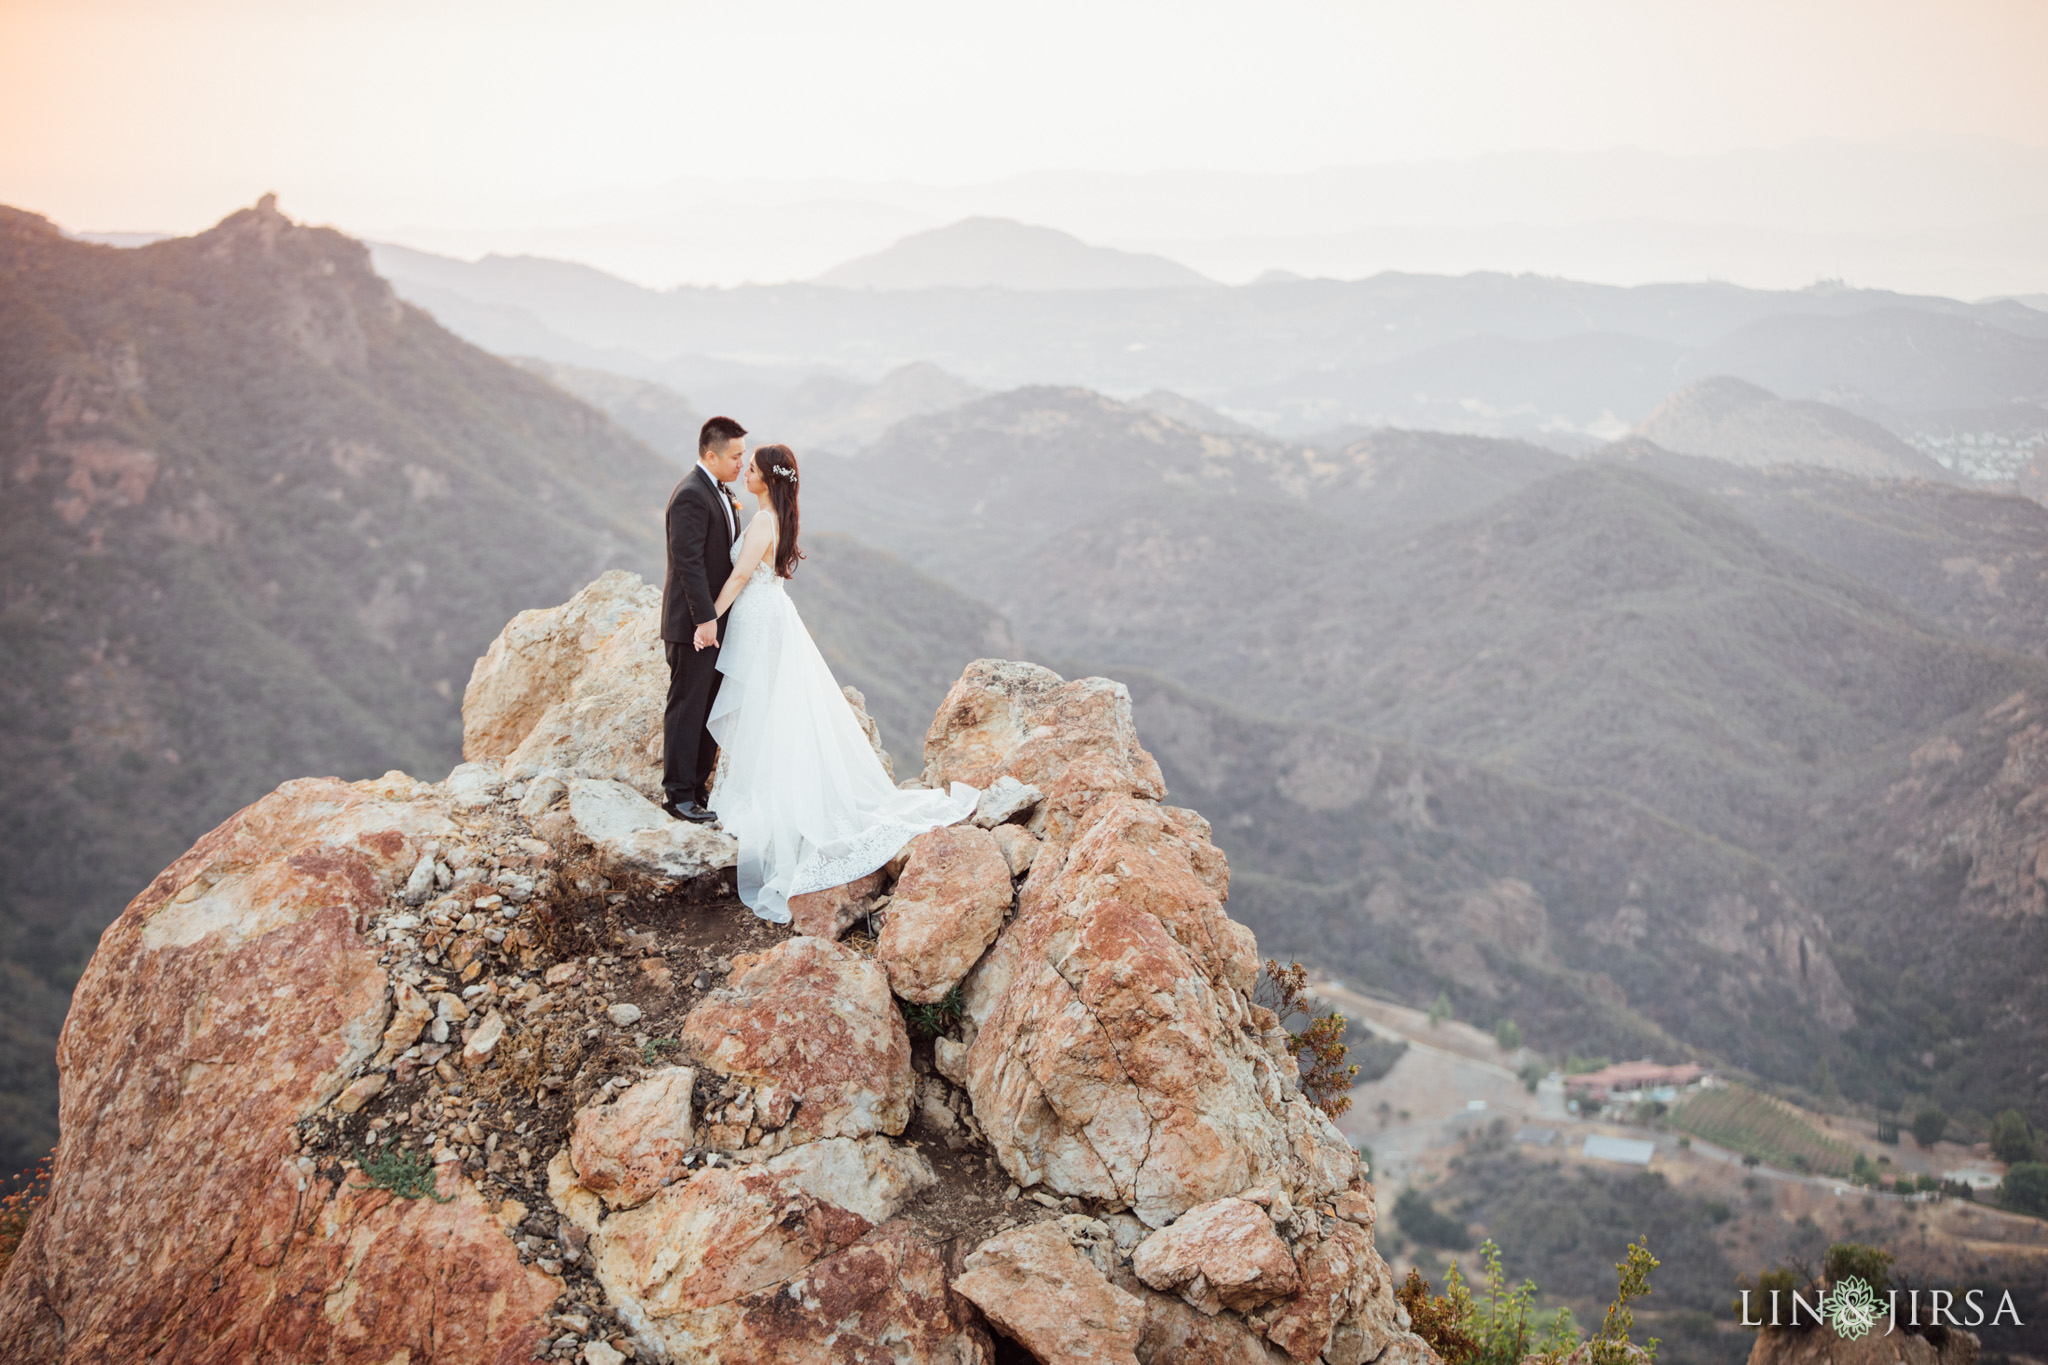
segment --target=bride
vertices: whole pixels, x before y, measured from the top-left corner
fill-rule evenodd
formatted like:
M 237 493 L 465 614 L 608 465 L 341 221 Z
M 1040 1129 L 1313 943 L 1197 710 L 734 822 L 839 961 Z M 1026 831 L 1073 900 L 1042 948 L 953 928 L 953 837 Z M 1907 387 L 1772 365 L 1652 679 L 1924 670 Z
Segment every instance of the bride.
M 932 828 L 956 823 L 972 814 L 979 792 L 958 782 L 948 792 L 897 789 L 891 782 L 783 586 L 803 556 L 798 547 L 798 471 L 794 454 L 784 445 L 757 447 L 745 470 L 745 485 L 760 505 L 733 550 L 734 569 L 716 599 L 715 614 L 730 613 L 716 667 L 723 676 L 706 724 L 721 751 L 709 806 L 738 844 L 738 895 L 759 917 L 779 924 L 790 921 L 789 898 L 852 882 L 889 862 L 911 838 Z

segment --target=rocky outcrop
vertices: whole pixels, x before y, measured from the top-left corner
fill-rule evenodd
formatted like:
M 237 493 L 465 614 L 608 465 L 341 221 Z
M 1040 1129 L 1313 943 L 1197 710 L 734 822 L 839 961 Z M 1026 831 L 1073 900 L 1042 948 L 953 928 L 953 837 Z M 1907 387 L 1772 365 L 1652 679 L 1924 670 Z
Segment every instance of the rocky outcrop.
M 1165 787 L 1157 763 L 1139 744 L 1126 687 L 1101 677 L 1069 682 L 1048 669 L 1025 663 L 981 659 L 969 666 L 942 703 L 925 742 L 924 783 L 941 791 L 957 780 L 990 792 L 1006 777 L 1041 793 L 1028 821 L 1032 832 L 1062 844 L 1082 825 L 1095 801 L 1108 794 L 1128 794 L 1159 800 Z
M 64 1119 L 51 1196 L 34 1222 L 0 1290 L 0 1356 L 36 1360 L 238 1362 L 270 1353 L 308 1360 L 450 1359 L 523 1362 L 546 1333 L 542 1320 L 561 1282 L 523 1261 L 458 1166 L 437 1171 L 437 1201 L 396 1198 L 357 1172 L 323 1171 L 301 1152 L 295 1123 L 337 1098 L 355 1070 L 377 1055 L 392 1024 L 391 987 L 366 928 L 398 894 L 421 856 L 458 832 L 434 790 L 396 775 L 375 783 L 295 780 L 222 824 L 156 879 L 106 932 L 78 987 L 59 1050 Z
M 522 615 L 479 665 L 470 694 L 472 757 L 442 783 L 295 781 L 236 816 L 155 881 L 108 932 L 80 987 L 62 1051 L 66 1124 L 52 1189 L 0 1291 L 0 1355 L 53 1360 L 464 1362 L 554 1359 L 994 1365 L 998 1334 L 1042 1361 L 1428 1364 L 1427 1348 L 1406 1333 L 1371 1236 L 1371 1191 L 1355 1153 L 1304 1097 L 1273 1017 L 1251 1002 L 1257 945 L 1223 910 L 1229 871 L 1199 815 L 1169 807 L 1118 684 L 986 660 L 968 669 L 926 739 L 927 774 L 987 783 L 980 820 L 922 835 L 886 870 L 815 900 L 795 935 L 715 901 L 723 836 L 666 821 L 646 796 L 646 593 L 611 575 L 560 609 Z M 962 1015 L 914 1056 L 904 1015 L 944 1028 Z M 837 938 L 862 919 L 882 932 Z
M 1843 1339 L 1825 1325 L 1797 1330 L 1764 1328 L 1758 1332 L 1748 1359 L 1749 1365 L 1976 1365 L 1981 1340 L 1974 1334 L 1958 1328 L 1934 1328 L 1926 1335 L 1898 1331 L 1887 1333 L 1877 1330 L 1855 1340 Z
M 463 696 L 464 757 L 466 762 L 498 761 L 511 780 L 522 781 L 552 773 L 623 782 L 653 800 L 661 800 L 661 719 L 669 680 L 659 622 L 660 590 L 632 574 L 615 570 L 601 576 L 561 606 L 520 612 L 476 663 Z M 846 688 L 849 704 L 886 768 L 890 762 L 858 690 Z

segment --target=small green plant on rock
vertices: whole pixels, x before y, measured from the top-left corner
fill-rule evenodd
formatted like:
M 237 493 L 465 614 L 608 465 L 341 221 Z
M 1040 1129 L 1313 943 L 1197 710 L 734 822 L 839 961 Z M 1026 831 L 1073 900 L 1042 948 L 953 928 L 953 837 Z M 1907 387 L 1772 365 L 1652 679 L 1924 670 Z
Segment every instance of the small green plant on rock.
M 676 1048 L 679 1044 L 679 1040 L 671 1036 L 650 1039 L 642 1049 L 642 1058 L 643 1064 L 650 1067 L 656 1065 L 663 1054 Z
M 956 985 L 942 998 L 936 1002 L 911 1004 L 905 1013 L 906 1024 L 911 1034 L 920 1041 L 950 1034 L 964 1013 L 964 998 L 960 987 Z
M 1650 1254 L 1645 1240 L 1628 1246 L 1624 1261 L 1615 1264 L 1618 1274 L 1617 1298 L 1609 1305 L 1601 1326 L 1591 1339 L 1591 1365 L 1629 1365 L 1634 1314 L 1630 1306 L 1631 1300 L 1650 1294 L 1650 1276 L 1660 1263 Z M 1638 1347 L 1647 1361 L 1654 1362 L 1660 1341 L 1650 1337 Z
M 435 1187 L 435 1167 L 427 1155 L 414 1149 L 388 1149 L 367 1153 L 359 1148 L 356 1153 L 357 1163 L 374 1188 L 389 1190 L 399 1197 L 407 1199 L 430 1198 L 437 1203 L 453 1203 L 453 1197 L 440 1196 Z

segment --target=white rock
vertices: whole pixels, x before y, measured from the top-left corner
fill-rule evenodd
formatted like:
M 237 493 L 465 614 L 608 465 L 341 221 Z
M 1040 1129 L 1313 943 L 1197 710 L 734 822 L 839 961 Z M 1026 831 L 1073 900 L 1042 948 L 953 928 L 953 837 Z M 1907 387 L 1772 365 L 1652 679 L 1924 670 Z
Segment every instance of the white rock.
M 973 823 L 981 827 L 992 829 L 1037 806 L 1044 797 L 1039 787 L 1024 783 L 1013 776 L 1005 775 L 994 780 L 982 793 L 972 819 Z
M 403 894 L 406 903 L 416 906 L 425 902 L 435 889 L 435 859 L 431 853 L 423 853 L 409 875 Z
M 452 770 L 442 785 L 453 805 L 460 808 L 475 809 L 491 804 L 503 782 L 503 773 L 500 765 L 494 761 L 460 763 Z
M 606 1012 L 609 1019 L 616 1026 L 625 1027 L 637 1022 L 642 1016 L 642 1012 L 638 1006 L 628 1003 L 619 1003 L 609 1007 Z
M 581 1358 L 585 1365 L 622 1365 L 626 1358 L 623 1354 L 604 1341 L 592 1340 L 585 1343 L 582 1352 Z
M 601 861 L 615 868 L 676 880 L 691 880 L 737 864 L 737 842 L 721 830 L 673 819 L 624 782 L 578 778 L 569 783 L 569 814 L 579 834 L 596 848 Z

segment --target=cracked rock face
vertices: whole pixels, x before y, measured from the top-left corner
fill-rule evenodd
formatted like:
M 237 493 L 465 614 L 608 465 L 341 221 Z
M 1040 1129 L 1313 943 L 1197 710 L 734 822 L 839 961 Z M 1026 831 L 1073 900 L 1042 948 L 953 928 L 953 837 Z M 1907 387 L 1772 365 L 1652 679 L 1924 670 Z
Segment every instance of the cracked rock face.
M 978 1029 L 967 1059 L 968 1091 L 1004 1167 L 1022 1185 L 1126 1204 L 1154 1228 L 1197 1205 L 1260 1185 L 1279 1185 L 1299 1204 L 1346 1189 L 1360 1173 L 1355 1153 L 1326 1117 L 1308 1103 L 1263 1044 L 1249 1000 L 1257 956 L 1248 936 L 1224 916 L 1215 890 L 1222 868 L 1205 830 L 1162 808 L 1118 796 L 1099 802 L 1098 818 L 1060 854 L 1042 853 L 1027 882 L 1019 917 L 969 980 L 965 1001 Z
M 995 836 L 970 824 L 929 830 L 910 841 L 907 863 L 895 887 L 875 953 L 898 997 L 917 1003 L 938 1002 L 957 986 L 997 936 L 1014 898 L 1010 870 Z
M 1067 681 L 1047 668 L 1012 661 L 979 660 L 970 665 L 945 698 L 925 739 L 925 784 L 943 791 L 951 781 L 964 781 L 987 792 L 1006 776 L 1041 793 L 1028 824 L 1033 833 L 1062 844 L 1085 820 L 1094 803 L 1108 794 L 1134 795 L 1157 801 L 1164 796 L 1164 783 L 1156 761 L 1139 745 L 1127 688 L 1102 677 Z
M 294 1165 L 293 1124 L 340 1093 L 350 1071 L 380 1050 L 391 1011 L 390 985 L 360 927 L 402 889 L 425 844 L 452 829 L 433 789 L 396 776 L 354 785 L 321 778 L 289 782 L 215 829 L 154 881 L 107 931 L 79 985 L 59 1048 L 64 1135 L 55 1159 L 52 1197 L 32 1226 L 0 1291 L 0 1354 L 10 1359 L 240 1361 L 279 1351 L 298 1359 L 434 1359 L 440 1353 L 508 1364 L 529 1358 L 561 1282 L 523 1264 L 482 1201 L 457 1174 L 442 1176 L 443 1204 L 363 1188 L 359 1174 L 338 1187 Z
M 934 1178 L 916 1152 L 874 1138 L 862 1143 L 840 1138 L 805 1144 L 758 1166 L 713 1168 L 665 1189 L 641 1207 L 605 1217 L 592 1240 L 598 1274 L 625 1319 L 667 1341 L 677 1321 L 783 1283 L 819 1259 L 854 1243 L 890 1218 L 908 1195 Z
M 1228 1198 L 1197 1206 L 1140 1245 L 1131 1265 L 1138 1277 L 1151 1288 L 1179 1293 L 1190 1305 L 1213 1317 L 1224 1308 L 1246 1310 L 1294 1292 L 1301 1286 L 1294 1259 L 1276 1232 L 1266 1210 L 1245 1200 Z
M 464 757 L 467 762 L 501 760 L 509 777 L 530 777 L 552 769 L 623 782 L 651 798 L 660 796 L 661 714 L 668 671 L 659 635 L 659 591 L 632 574 L 617 570 L 605 573 L 561 606 L 522 612 L 509 623 L 475 665 L 463 699 Z
M 1080 1253 L 1057 1222 L 1046 1222 L 996 1235 L 966 1258 L 964 1272 L 953 1280 L 954 1289 L 973 1301 L 990 1320 L 1042 1362 L 1100 1362 L 1104 1365 L 1137 1365 L 1136 1351 L 1145 1320 L 1143 1308 L 1133 1296 L 1116 1287 L 1092 1261 Z
M 570 1151 L 580 1182 L 614 1208 L 632 1207 L 643 1203 L 684 1170 L 683 1159 L 692 1146 L 693 1132 L 691 1098 L 696 1072 L 684 1067 L 665 1067 L 629 1087 L 611 1103 L 585 1106 L 576 1116 Z
M 728 984 L 691 1012 L 682 1028 L 682 1045 L 705 1066 L 754 1090 L 750 1112 L 724 1121 L 741 1133 L 704 1135 L 706 1144 L 735 1148 L 749 1144 L 742 1130 L 791 1128 L 790 1140 L 901 1133 L 909 1119 L 913 1089 L 908 1036 L 881 967 L 827 938 L 794 937 L 767 952 L 736 957 Z

